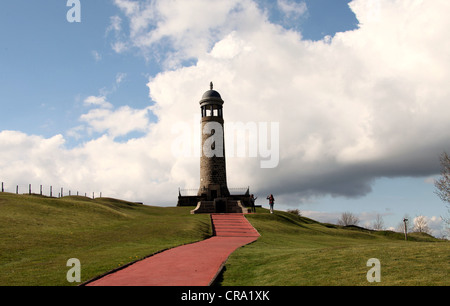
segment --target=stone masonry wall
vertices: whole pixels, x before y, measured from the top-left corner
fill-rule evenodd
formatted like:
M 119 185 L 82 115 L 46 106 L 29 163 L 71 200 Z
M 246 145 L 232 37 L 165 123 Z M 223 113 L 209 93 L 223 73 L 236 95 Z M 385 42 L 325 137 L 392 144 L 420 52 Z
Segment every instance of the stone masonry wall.
M 202 140 L 202 152 L 200 160 L 200 182 L 199 195 L 201 194 L 201 190 L 207 190 L 210 185 L 220 185 L 222 196 L 226 196 L 229 195 L 227 186 L 226 171 L 225 146 L 224 142 L 223 119 L 219 117 L 204 117 L 201 122 Z M 212 121 L 217 122 L 222 126 L 222 131 L 215 131 L 223 133 L 221 136 L 216 134 L 216 139 L 220 139 L 223 141 L 222 146 L 223 150 L 221 156 L 215 156 L 211 157 L 205 156 L 203 149 L 203 144 L 213 136 L 210 134 L 203 134 L 205 124 Z M 218 146 L 217 142 L 214 146 Z

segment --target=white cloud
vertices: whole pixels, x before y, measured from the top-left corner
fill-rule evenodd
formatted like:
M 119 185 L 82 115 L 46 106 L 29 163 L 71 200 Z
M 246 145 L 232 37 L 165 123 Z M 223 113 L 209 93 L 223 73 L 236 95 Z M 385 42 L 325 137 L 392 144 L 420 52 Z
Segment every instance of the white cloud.
M 135 14 L 139 9 L 139 3 L 135 1 L 125 0 L 114 0 L 115 4 L 120 8 L 128 15 Z
M 110 31 L 119 32 L 122 30 L 122 19 L 118 16 L 113 16 L 111 17 L 110 18 L 110 24 L 108 27 L 106 32 L 109 33 Z
M 117 73 L 116 76 L 116 86 L 120 85 L 126 77 L 128 75 L 125 73 Z
M 234 0 L 230 1 L 207 1 L 201 0 L 187 1 L 177 0 L 171 1 L 153 0 L 138 2 L 122 0 L 115 0 L 116 5 L 121 8 L 129 20 L 130 45 L 139 48 L 146 57 L 151 56 L 158 58 L 163 57 L 163 64 L 169 68 L 179 67 L 181 62 L 187 59 L 196 58 L 210 50 L 212 44 L 234 29 L 241 28 L 247 30 L 249 26 L 253 27 L 254 23 L 260 23 L 256 20 L 262 16 L 254 2 L 249 0 L 241 1 Z M 125 49 L 124 41 L 118 41 L 114 47 L 115 51 L 120 52 Z
M 56 135 L 48 139 L 38 136 L 29 136 L 21 132 L 4 130 L 0 132 L 0 166 L 2 179 L 7 185 L 16 184 L 27 184 L 43 180 L 48 182 L 56 180 L 60 180 L 60 162 L 65 160 L 65 153 L 60 151 L 65 142 L 62 135 Z
M 86 129 L 84 125 L 79 125 L 77 126 L 72 128 L 67 131 L 66 135 L 69 137 L 73 138 L 77 140 L 80 140 L 83 136 L 84 133 Z
M 111 108 L 113 107 L 112 104 L 106 101 L 106 97 L 104 96 L 89 96 L 84 100 L 84 104 L 87 106 L 97 106 L 103 108 Z
M 307 11 L 307 6 L 305 2 L 298 2 L 286 0 L 277 0 L 277 4 L 280 9 L 287 15 L 290 16 L 294 15 L 295 16 L 300 16 L 304 15 Z
M 111 46 L 114 51 L 119 54 L 124 52 L 129 49 L 126 43 L 121 41 L 115 41 Z
M 114 138 L 126 135 L 131 132 L 137 131 L 142 132 L 146 132 L 149 126 L 148 111 L 147 109 L 138 110 L 130 108 L 129 106 L 123 106 L 116 110 L 102 109 L 104 108 L 90 110 L 87 114 L 83 114 L 80 119 L 88 124 L 88 129 L 98 133 L 106 133 Z
M 147 133 L 149 129 L 150 123 L 148 115 L 149 108 L 139 109 L 134 109 L 128 106 L 124 106 L 114 109 L 114 106 L 108 102 L 106 96 L 89 96 L 83 101 L 85 106 L 89 106 L 94 107 L 84 114 L 80 116 L 79 120 L 85 124 L 74 127 L 67 132 L 67 136 L 80 140 L 86 132 L 92 136 L 94 132 L 100 134 L 105 134 L 114 139 L 121 136 L 125 136 L 132 132 L 136 132 Z M 117 73 L 113 90 L 114 92 L 126 77 L 126 73 Z
M 425 183 L 428 184 L 434 185 L 436 180 L 439 178 L 436 176 L 429 176 L 431 177 L 426 177 L 424 180 Z
M 233 31 L 223 39 L 214 45 L 210 53 L 211 56 L 218 59 L 231 59 L 243 52 L 247 51 L 251 51 L 251 47 L 247 46 L 246 45 L 245 41 L 239 38 L 235 31 Z
M 224 117 L 227 122 L 280 122 L 280 162 L 276 169 L 261 169 L 258 158 L 227 158 L 228 183 L 230 187 L 250 186 L 255 192 L 291 195 L 291 199 L 325 195 L 354 197 L 364 195 L 371 191 L 371 182 L 378 177 L 431 176 L 439 171 L 438 155 L 449 146 L 450 48 L 448 37 L 450 4 L 444 1 L 380 0 L 375 19 L 368 11 L 366 1 L 353 0 L 351 6 L 360 22 L 359 30 L 340 33 L 326 41 L 302 41 L 300 33 L 272 24 L 253 1 L 142 1 L 116 0 L 115 4 L 122 9 L 126 17 L 121 22 L 121 32 L 128 24 L 130 33 L 125 41 L 121 36 L 116 43 L 121 51 L 127 48 L 138 48 L 147 54 L 156 52 L 171 69 L 152 77 L 148 83 L 151 99 L 156 103 L 149 108 L 158 118 L 157 122 L 149 124 L 147 109 L 139 110 L 124 106 L 115 110 L 104 96 L 92 96 L 83 101 L 94 108 L 80 118 L 87 128 L 104 135 L 70 150 L 64 149 L 62 136 L 46 139 L 35 136 L 3 134 L 2 144 L 14 142 L 1 167 L 2 173 L 13 175 L 10 164 L 17 162 L 18 173 L 44 179 L 48 177 L 48 169 L 56 170 L 50 178 L 59 178 L 69 184 L 91 184 L 106 194 L 144 201 L 150 204 L 175 204 L 178 187 L 197 188 L 199 178 L 199 160 L 196 156 L 179 158 L 171 154 L 172 145 L 181 135 L 173 132 L 174 123 L 184 123 L 192 132 L 185 135 L 195 143 L 199 99 L 212 80 L 224 100 Z M 133 131 L 143 131 L 147 136 L 118 143 L 115 138 Z M 181 68 L 180 63 L 189 58 L 196 58 L 196 65 Z M 55 161 L 49 169 L 38 160 Z
M 167 121 L 185 121 L 185 115 L 198 111 L 196 103 L 176 103 L 189 97 L 200 97 L 210 80 L 214 81 L 225 102 L 225 121 L 280 122 L 281 133 L 280 137 L 281 159 L 279 167 L 267 174 L 251 159 L 229 159 L 227 166 L 230 184 L 244 185 L 251 184 L 258 189 L 273 189 L 283 193 L 314 194 L 326 194 L 350 196 L 361 196 L 371 191 L 371 184 L 376 177 L 387 177 L 432 175 L 438 168 L 437 153 L 446 147 L 449 139 L 448 100 L 450 92 L 445 84 L 448 80 L 449 46 L 444 38 L 449 23 L 443 12 L 448 10 L 448 5 L 443 3 L 397 1 L 380 1 L 379 18 L 368 18 L 364 1 L 353 1 L 351 5 L 361 22 L 360 29 L 338 34 L 327 41 L 310 42 L 302 41 L 300 34 L 269 24 L 263 13 L 250 10 L 254 25 L 239 24 L 229 25 L 230 32 L 215 44 L 209 53 L 201 53 L 195 66 L 163 73 L 151 79 L 149 84 L 152 100 L 157 101 L 154 110 L 161 120 L 160 125 Z M 243 7 L 252 7 L 246 1 Z
M 93 56 L 95 61 L 97 62 L 101 61 L 102 57 L 100 53 L 98 51 L 94 50 L 92 52 L 92 56 Z
M 7 191 L 15 193 L 15 186 L 19 184 L 22 192 L 28 191 L 28 184 L 32 184 L 35 193 L 38 185 L 53 186 L 53 196 L 57 195 L 62 186 L 66 195 L 70 189 L 75 195 L 75 189 L 90 196 L 94 191 L 97 197 L 100 192 L 105 196 L 122 198 L 132 201 L 143 201 L 148 200 L 147 204 L 167 204 L 167 194 L 177 193 L 173 188 L 173 183 L 178 183 L 170 178 L 166 171 L 167 165 L 160 163 L 154 156 L 150 138 L 133 139 L 122 143 L 115 142 L 111 137 L 103 136 L 70 150 L 64 148 L 64 139 L 60 134 L 47 139 L 42 137 L 11 131 L 1 131 L 0 136 L 0 155 L 2 159 L 0 163 L 1 175 Z M 48 194 L 48 190 L 44 191 Z
M 111 16 L 110 19 L 110 24 L 107 28 L 106 31 L 105 36 L 108 36 L 111 32 L 113 35 L 113 42 L 111 43 L 111 47 L 115 52 L 120 54 L 124 52 L 129 49 L 128 48 L 127 43 L 123 40 L 126 40 L 126 36 L 123 32 L 122 25 L 122 20 L 123 19 L 118 16 Z

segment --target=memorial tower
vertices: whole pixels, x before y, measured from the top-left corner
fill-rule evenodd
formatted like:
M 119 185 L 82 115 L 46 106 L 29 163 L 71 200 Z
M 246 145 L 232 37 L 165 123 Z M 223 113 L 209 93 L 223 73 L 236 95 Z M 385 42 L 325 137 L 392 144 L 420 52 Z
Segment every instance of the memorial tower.
M 198 196 L 203 196 L 212 201 L 217 198 L 222 198 L 229 197 L 230 193 L 227 186 L 224 131 L 223 102 L 220 94 L 212 88 L 214 83 L 210 82 L 210 89 L 204 93 L 200 101 L 201 115 L 201 146 L 200 169 L 200 186 L 198 192 Z
M 239 213 L 248 212 L 248 206 L 250 203 L 249 187 L 245 194 L 230 194 L 227 184 L 224 130 L 223 101 L 221 95 L 213 89 L 213 84 L 211 81 L 210 89 L 204 93 L 200 101 L 201 117 L 201 146 L 200 169 L 200 186 L 196 196 L 191 196 L 181 195 L 181 189 L 179 189 L 178 203 L 177 206 L 191 206 L 196 205 L 195 209 L 190 211 L 192 214 L 205 213 Z

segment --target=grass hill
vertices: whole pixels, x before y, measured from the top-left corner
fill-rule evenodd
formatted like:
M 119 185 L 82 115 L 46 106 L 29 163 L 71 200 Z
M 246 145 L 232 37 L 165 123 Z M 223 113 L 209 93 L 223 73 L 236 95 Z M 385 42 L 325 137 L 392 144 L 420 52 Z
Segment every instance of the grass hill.
M 33 195 L 18 195 L 0 192 L 0 286 L 13 285 L 62 285 L 74 285 L 67 282 L 66 274 L 70 267 L 66 267 L 67 259 L 78 258 L 81 263 L 81 277 L 83 282 L 130 262 L 137 260 L 164 249 L 204 239 L 211 234 L 211 226 L 209 216 L 203 215 L 189 215 L 189 208 L 169 208 L 153 207 L 107 198 L 92 199 L 74 196 L 59 198 L 51 198 Z
M 450 243 L 425 234 L 413 233 L 408 236 L 408 241 L 404 241 L 404 234 L 388 231 L 374 231 L 358 227 L 345 227 L 329 224 L 323 224 L 307 218 L 284 212 L 277 212 L 273 214 L 263 214 L 247 215 L 248 219 L 262 235 L 257 242 L 239 249 L 229 257 L 220 285 L 284 286 L 333 285 L 345 286 L 362 285 L 450 285 L 448 277 L 450 273 Z M 367 267 L 367 261 L 371 258 L 380 259 L 381 269 L 381 283 L 368 283 L 366 276 L 371 267 Z
M 190 207 L 154 207 L 108 198 L 91 199 L 83 197 L 48 198 L 35 195 L 19 195 L 0 192 L 0 285 L 74 285 L 67 282 L 66 274 L 70 267 L 66 267 L 67 259 L 78 258 L 81 263 L 81 277 L 84 281 L 164 249 L 201 240 L 212 235 L 209 215 L 189 215 Z M 449 285 L 450 243 L 444 242 L 427 235 L 410 235 L 410 241 L 405 242 L 402 234 L 387 231 L 377 232 L 357 227 L 344 227 L 320 223 L 310 219 L 283 212 L 269 214 L 267 210 L 258 208 L 258 214 L 247 215 L 248 219 L 262 235 L 257 242 L 239 249 L 229 259 L 220 281 L 220 285 L 367 285 L 366 274 L 369 269 L 366 265 L 368 258 L 378 258 L 381 263 L 381 285 Z

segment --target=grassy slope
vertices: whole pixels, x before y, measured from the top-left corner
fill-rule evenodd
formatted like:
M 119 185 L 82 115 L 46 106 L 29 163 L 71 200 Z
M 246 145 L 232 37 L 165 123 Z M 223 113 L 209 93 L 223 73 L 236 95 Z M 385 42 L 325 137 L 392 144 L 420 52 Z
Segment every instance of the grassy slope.
M 221 285 L 275 285 L 279 286 L 318 285 L 370 285 L 365 277 L 370 268 L 365 265 L 370 258 L 379 258 L 381 265 L 381 283 L 372 283 L 379 285 L 450 285 L 448 277 L 450 273 L 450 243 L 440 241 L 428 235 L 410 234 L 410 241 L 405 242 L 402 234 L 387 231 L 379 232 L 371 231 L 360 228 L 346 228 L 318 223 L 310 219 L 298 217 L 288 213 L 277 212 L 273 215 L 265 214 L 247 215 L 248 219 L 262 235 L 258 241 L 235 252 L 228 260 Z
M 127 263 L 144 257 L 163 249 L 204 239 L 211 233 L 210 218 L 205 215 L 190 216 L 188 208 L 171 208 L 151 207 L 112 199 L 102 198 L 94 200 L 82 197 L 66 197 L 59 199 L 34 196 L 0 193 L 0 285 L 71 285 L 66 280 L 66 274 L 70 267 L 66 267 L 67 259 L 78 258 L 81 263 L 81 277 L 84 281 Z
M 209 215 L 189 215 L 190 208 L 170 208 L 152 207 L 106 198 L 93 200 L 82 197 L 67 197 L 60 199 L 0 193 L 0 285 L 71 285 L 66 280 L 66 274 L 70 267 L 65 267 L 68 258 L 78 258 L 81 262 L 82 282 L 115 268 L 163 249 L 203 239 L 211 234 Z M 374 257 L 381 260 L 381 285 L 449 285 L 450 243 L 441 242 L 429 236 L 411 236 L 411 241 L 405 242 L 401 234 L 390 232 L 373 232 L 359 228 L 342 228 L 332 225 L 325 225 L 306 218 L 299 218 L 291 214 L 281 212 L 271 215 L 259 208 L 259 214 L 246 216 L 262 235 L 258 241 L 235 252 L 227 263 L 222 285 L 367 285 L 366 274 L 370 267 L 366 267 L 367 259 Z

